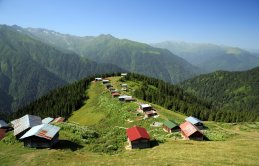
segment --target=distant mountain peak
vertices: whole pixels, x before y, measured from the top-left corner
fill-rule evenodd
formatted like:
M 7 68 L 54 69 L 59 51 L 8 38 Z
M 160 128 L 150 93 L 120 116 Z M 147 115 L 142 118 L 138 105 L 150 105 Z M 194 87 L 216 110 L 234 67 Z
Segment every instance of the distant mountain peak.
M 240 48 L 236 47 L 232 47 L 213 44 L 205 44 L 181 42 L 172 42 L 168 41 L 160 43 L 150 45 L 160 48 L 165 48 L 169 50 L 179 56 L 183 58 L 192 64 L 195 65 L 208 72 L 212 72 L 218 70 L 238 71 L 250 69 L 254 67 L 259 66 L 259 58 L 254 56 L 249 52 Z
M 101 34 L 98 36 L 97 37 L 101 38 L 114 39 L 116 38 L 110 34 Z

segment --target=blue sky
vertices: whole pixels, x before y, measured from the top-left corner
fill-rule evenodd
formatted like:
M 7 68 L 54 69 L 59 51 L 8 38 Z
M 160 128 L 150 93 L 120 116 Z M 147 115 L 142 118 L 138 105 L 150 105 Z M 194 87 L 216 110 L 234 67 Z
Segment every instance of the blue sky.
M 259 49 L 259 0 L 41 0 L 0 0 L 0 24 L 4 24 L 11 25 L 15 24 L 23 27 L 46 28 L 60 32 L 83 36 L 95 36 L 101 34 L 111 34 L 116 37 L 120 38 L 124 38 L 147 43 L 159 42 L 167 40 L 177 40 L 191 42 L 213 43 L 248 48 Z

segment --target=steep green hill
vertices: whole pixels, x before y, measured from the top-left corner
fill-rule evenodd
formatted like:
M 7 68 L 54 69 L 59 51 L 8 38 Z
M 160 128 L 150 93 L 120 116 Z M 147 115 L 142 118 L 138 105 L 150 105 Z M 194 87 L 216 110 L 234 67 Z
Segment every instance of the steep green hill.
M 175 42 L 161 42 L 163 43 L 150 44 L 156 47 L 169 49 L 170 51 L 183 58 L 192 64 L 193 64 L 208 72 L 212 72 L 218 70 L 236 71 L 247 70 L 259 66 L 259 58 L 253 54 L 245 50 L 239 48 L 223 46 L 220 46 L 212 44 L 199 44 L 195 43 Z
M 230 122 L 240 122 L 257 121 L 259 117 L 258 112 L 253 111 L 249 111 L 241 109 L 234 111 L 230 109 L 226 109 L 206 99 L 202 99 L 202 97 L 197 97 L 191 93 L 187 92 L 182 88 L 178 86 L 170 84 L 160 80 L 133 73 L 129 73 L 128 76 L 121 79 L 121 83 L 126 81 L 133 88 L 128 92 L 132 95 L 140 99 L 162 106 L 167 109 L 173 112 L 178 112 L 190 116 L 190 115 L 195 116 L 203 120 L 208 120 Z M 69 117 L 74 110 L 81 106 L 83 100 L 87 99 L 88 97 L 84 95 L 84 91 L 88 88 L 87 86 L 93 78 L 87 78 L 77 83 L 68 86 L 64 88 L 58 89 L 39 99 L 25 107 L 16 112 L 15 117 L 20 116 L 24 114 L 29 113 L 41 116 L 51 116 L 56 115 L 62 116 Z M 252 109 L 256 109 L 257 105 L 251 105 L 250 107 L 256 106 Z M 240 108 L 244 107 L 239 105 Z M 70 90 L 68 89 L 73 88 Z
M 44 29 L 35 29 L 31 28 L 25 29 L 20 28 L 20 30 L 27 34 L 31 35 L 33 37 L 58 48 L 67 51 L 72 51 L 84 57 L 88 58 L 97 62 L 108 63 L 116 65 L 120 67 L 129 71 L 147 75 L 170 82 L 174 83 L 182 81 L 192 77 L 201 71 L 187 62 L 183 59 L 173 54 L 167 50 L 152 47 L 146 44 L 136 42 L 124 39 L 122 40 L 116 38 L 110 35 L 102 35 L 95 37 L 81 37 L 69 35 L 62 34 L 52 31 Z
M 154 122 L 162 122 L 166 119 L 174 120 L 181 124 L 184 120 L 185 116 L 174 111 L 169 110 L 153 103 L 151 103 L 158 112 L 160 116 L 159 118 L 152 118 L 144 120 L 142 114 L 136 111 L 139 102 L 148 102 L 137 98 L 137 102 L 127 103 L 119 102 L 117 98 L 113 98 L 103 84 L 99 82 L 89 82 L 94 78 L 88 78 L 80 81 L 55 91 L 35 102 L 22 110 L 29 113 L 38 114 L 43 118 L 47 116 L 64 116 L 68 115 L 68 121 L 60 124 L 54 124 L 61 127 L 60 136 L 60 142 L 52 149 L 44 149 L 24 148 L 22 142 L 15 141 L 11 131 L 4 140 L 0 141 L 0 161 L 6 165 L 93 165 L 127 165 L 131 164 L 138 165 L 184 165 L 191 163 L 194 165 L 256 165 L 258 162 L 258 150 L 259 142 L 257 141 L 259 137 L 258 131 L 259 127 L 259 123 L 226 123 L 204 122 L 208 129 L 202 131 L 210 141 L 192 141 L 182 140 L 180 133 L 175 133 L 169 134 L 164 132 L 162 127 L 154 127 L 150 125 Z M 132 150 L 124 150 L 127 143 L 126 128 L 138 125 L 146 128 L 151 137 L 153 147 L 148 149 Z M 150 82 L 149 86 L 155 88 L 153 84 L 157 83 L 155 79 L 147 78 L 143 81 L 136 79 L 144 77 L 135 74 L 127 78 L 102 76 L 108 77 L 115 88 L 119 89 L 121 83 L 127 83 L 129 86 L 129 91 L 123 93 L 130 94 L 134 94 L 137 89 L 141 88 L 144 82 Z M 71 112 L 71 116 L 63 108 L 66 100 L 71 102 L 68 104 L 73 107 L 77 100 L 82 102 Z M 183 97 L 180 93 L 174 97 L 179 100 Z M 45 105 L 46 109 L 42 108 L 41 103 Z M 168 84 L 160 84 L 161 88 Z M 180 88 L 174 87 L 180 92 Z M 198 100 L 193 98 L 193 102 Z
M 87 76 L 93 75 L 98 73 L 122 71 L 119 67 L 108 64 L 97 64 L 97 63 L 86 59 L 79 56 L 74 53 L 65 53 L 57 49 L 32 38 L 13 27 L 2 25 L 0 27 L 0 83 L 0 94 L 2 97 L 0 103 L 0 112 L 8 112 L 16 110 L 21 106 L 25 105 L 41 96 L 50 90 L 60 86 L 62 86 L 69 82 L 75 81 Z
M 199 76 L 185 82 L 180 85 L 188 91 L 194 93 L 194 94 L 211 102 L 213 106 L 219 109 L 234 111 L 247 111 L 249 112 L 254 111 L 259 112 L 259 67 L 250 70 L 242 72 L 231 72 L 219 71 L 209 74 Z

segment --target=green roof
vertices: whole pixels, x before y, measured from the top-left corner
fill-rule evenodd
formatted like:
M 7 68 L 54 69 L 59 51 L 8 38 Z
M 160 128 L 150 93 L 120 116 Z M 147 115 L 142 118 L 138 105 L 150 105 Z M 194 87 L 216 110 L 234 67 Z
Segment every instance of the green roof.
M 166 120 L 166 122 L 165 120 L 163 124 L 169 128 L 171 129 L 178 126 L 177 124 L 172 122 L 168 120 Z

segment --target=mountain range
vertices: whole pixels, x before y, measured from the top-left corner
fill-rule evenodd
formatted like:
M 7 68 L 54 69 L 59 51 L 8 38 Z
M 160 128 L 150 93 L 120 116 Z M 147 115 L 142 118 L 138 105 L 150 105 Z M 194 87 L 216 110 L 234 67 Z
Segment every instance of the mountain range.
M 168 82 L 175 83 L 185 80 L 194 76 L 200 72 L 198 68 L 193 66 L 183 59 L 173 54 L 169 50 L 163 49 L 155 48 L 145 44 L 127 40 L 121 40 L 109 35 L 102 35 L 95 37 L 81 37 L 63 34 L 49 30 L 43 29 L 24 28 L 14 25 L 15 26 L 0 25 L 0 60 L 1 64 L 0 69 L 0 93 L 1 99 L 0 104 L 1 112 L 7 113 L 18 109 L 45 94 L 51 90 L 82 78 L 100 73 L 105 73 L 131 71 L 162 79 Z
M 118 67 L 110 64 L 100 64 L 82 57 L 74 53 L 66 53 L 32 38 L 25 34 L 20 32 L 15 28 L 3 25 L 0 28 L 0 94 L 1 98 L 0 103 L 0 112 L 8 112 L 13 111 L 22 106 L 27 104 L 32 101 L 45 94 L 51 90 L 87 76 L 100 73 L 117 72 L 125 71 Z
M 119 39 L 109 35 L 89 36 L 81 37 L 38 28 L 24 28 L 14 25 L 15 26 L 0 25 L 0 108 L 0 112 L 4 113 L 12 112 L 45 94 L 51 90 L 56 88 L 86 77 L 104 73 L 127 72 L 127 71 L 141 74 L 163 80 L 167 82 L 176 84 L 196 76 L 205 72 L 216 70 L 208 61 L 218 63 L 220 58 L 230 70 L 243 70 L 257 64 L 257 60 L 255 56 L 250 55 L 249 52 L 236 48 L 224 48 L 214 45 L 187 47 L 179 45 L 174 47 L 171 51 L 176 53 L 183 57 L 179 57 L 168 50 L 163 48 L 156 48 L 146 44 L 124 39 Z M 190 55 L 197 53 L 198 58 L 203 65 L 199 64 L 196 57 Z M 192 64 L 183 59 L 185 57 L 188 61 L 188 55 Z M 221 52 L 228 52 L 227 56 Z M 241 64 L 242 58 L 245 62 Z M 233 62 L 231 69 L 230 62 Z M 203 67 L 207 64 L 210 67 Z M 205 53 L 201 53 L 203 49 Z M 184 52 L 184 57 L 181 52 Z M 211 61 L 214 57 L 215 60 Z
M 60 49 L 66 52 L 73 52 L 85 58 L 95 61 L 99 63 L 107 63 L 112 64 L 129 71 L 138 73 L 157 78 L 161 79 L 165 81 L 173 83 L 177 83 L 195 76 L 201 72 L 198 68 L 192 65 L 185 60 L 173 54 L 169 51 L 165 49 L 154 48 L 147 44 L 137 42 L 124 39 L 120 39 L 116 38 L 111 35 L 88 36 L 82 37 L 65 34 L 63 34 L 53 31 L 45 29 L 25 28 L 21 28 L 16 26 L 17 29 L 30 36 L 45 43 Z
M 259 66 L 259 57 L 255 56 L 256 54 L 251 53 L 245 50 L 235 47 L 221 46 L 213 44 L 203 44 L 193 43 L 179 42 L 168 41 L 164 42 L 152 44 L 152 46 L 161 48 L 165 48 L 188 61 L 190 63 L 200 68 L 206 72 L 212 72 L 218 70 L 236 71 L 240 71 L 247 70 Z

